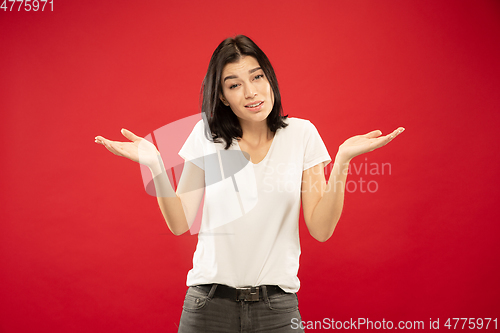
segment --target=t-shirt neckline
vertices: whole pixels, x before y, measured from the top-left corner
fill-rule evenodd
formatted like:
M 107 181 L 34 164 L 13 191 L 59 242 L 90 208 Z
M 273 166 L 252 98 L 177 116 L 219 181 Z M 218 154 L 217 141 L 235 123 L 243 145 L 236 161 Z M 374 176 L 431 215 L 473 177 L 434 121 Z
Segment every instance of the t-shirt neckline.
M 280 131 L 280 129 L 278 129 L 275 133 L 270 146 L 266 154 L 262 160 L 257 163 L 254 163 L 250 160 L 247 161 L 253 165 L 253 166 L 257 166 L 261 164 L 267 159 L 271 152 L 275 144 L 276 139 L 278 134 Z M 245 159 L 247 159 L 246 158 L 241 149 L 239 145 L 238 140 L 235 139 L 237 149 L 241 152 Z

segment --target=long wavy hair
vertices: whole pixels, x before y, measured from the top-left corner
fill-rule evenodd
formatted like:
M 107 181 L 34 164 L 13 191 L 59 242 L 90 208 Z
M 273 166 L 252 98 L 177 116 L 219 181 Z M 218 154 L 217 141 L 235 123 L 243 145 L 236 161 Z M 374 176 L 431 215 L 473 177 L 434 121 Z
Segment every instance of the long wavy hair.
M 219 143 L 225 143 L 226 151 L 232 144 L 233 139 L 237 139 L 242 137 L 243 133 L 238 119 L 229 106 L 224 105 L 221 100 L 222 88 L 221 77 L 225 64 L 238 62 L 243 56 L 252 56 L 257 60 L 265 75 L 271 87 L 274 97 L 274 103 L 273 108 L 267 119 L 267 125 L 272 132 L 276 132 L 280 128 L 285 128 L 288 124 L 284 121 L 288 116 L 283 115 L 281 97 L 277 80 L 274 70 L 269 60 L 262 50 L 249 38 L 243 35 L 236 35 L 238 36 L 228 38 L 221 42 L 212 55 L 202 86 L 200 95 L 202 116 L 205 122 L 205 127 L 207 139 Z

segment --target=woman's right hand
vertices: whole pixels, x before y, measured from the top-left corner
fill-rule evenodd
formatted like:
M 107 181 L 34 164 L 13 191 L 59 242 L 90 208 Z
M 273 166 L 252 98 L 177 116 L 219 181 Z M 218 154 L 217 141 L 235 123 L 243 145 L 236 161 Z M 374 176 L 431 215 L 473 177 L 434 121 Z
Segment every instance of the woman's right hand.
M 106 139 L 101 136 L 95 136 L 95 142 L 103 145 L 111 152 L 116 155 L 125 157 L 131 160 L 150 167 L 158 163 L 158 155 L 160 155 L 154 144 L 140 137 L 125 129 L 121 129 L 121 133 L 132 142 L 125 142 L 113 141 Z

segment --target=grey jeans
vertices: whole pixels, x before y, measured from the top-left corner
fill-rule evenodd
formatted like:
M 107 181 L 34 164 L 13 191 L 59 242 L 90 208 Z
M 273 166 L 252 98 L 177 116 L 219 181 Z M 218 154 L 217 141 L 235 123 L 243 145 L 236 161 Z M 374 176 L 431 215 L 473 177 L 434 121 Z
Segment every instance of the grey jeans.
M 221 298 L 212 298 L 216 288 L 215 284 L 208 293 L 204 290 L 195 286 L 189 288 L 186 294 L 178 332 L 183 333 L 195 333 L 208 332 L 220 333 L 229 332 L 233 333 L 240 332 L 274 332 L 278 333 L 291 332 L 303 332 L 303 330 L 294 329 L 298 326 L 291 323 L 299 323 L 301 319 L 298 307 L 298 300 L 295 293 L 278 294 L 268 297 L 265 292 L 262 300 L 253 302 L 237 301 Z

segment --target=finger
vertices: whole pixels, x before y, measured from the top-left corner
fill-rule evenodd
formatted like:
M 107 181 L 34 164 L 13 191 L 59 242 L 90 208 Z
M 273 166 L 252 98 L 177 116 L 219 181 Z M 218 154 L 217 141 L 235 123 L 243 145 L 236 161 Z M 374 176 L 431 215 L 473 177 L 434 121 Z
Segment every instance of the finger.
M 377 138 L 375 142 L 373 143 L 374 149 L 379 148 L 387 144 L 391 141 L 406 129 L 402 128 L 404 127 L 400 127 L 391 133 L 385 136 Z
M 107 139 L 106 139 L 101 136 L 96 136 L 95 138 L 95 142 L 102 145 L 106 145 L 104 143 L 107 141 L 111 141 Z
M 379 130 L 376 130 L 372 131 L 364 135 L 367 138 L 376 138 L 378 137 L 383 133 Z
M 107 149 L 115 154 L 117 153 L 115 152 L 113 146 L 112 148 L 112 144 L 110 140 L 104 139 L 102 141 L 101 139 L 101 144 Z
M 112 142 L 114 142 L 110 140 L 100 136 L 96 136 L 95 138 L 95 142 L 103 145 L 106 146 L 106 142 L 108 144 Z
M 133 142 L 137 141 L 138 140 L 142 139 L 142 138 L 136 135 L 130 131 L 124 128 L 122 128 L 121 131 L 122 134 L 128 139 Z
M 406 129 L 403 127 L 399 127 L 390 134 L 388 135 L 391 137 L 391 141 L 393 139 L 404 131 Z

